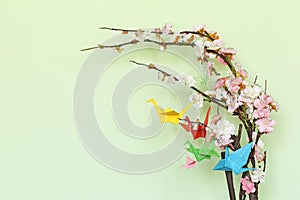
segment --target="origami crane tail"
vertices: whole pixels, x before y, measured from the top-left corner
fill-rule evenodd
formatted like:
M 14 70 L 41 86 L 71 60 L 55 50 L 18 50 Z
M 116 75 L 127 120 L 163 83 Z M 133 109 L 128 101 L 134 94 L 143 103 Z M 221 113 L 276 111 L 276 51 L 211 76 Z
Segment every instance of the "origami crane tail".
M 186 130 L 184 131 L 191 132 L 191 124 L 190 120 L 188 116 L 187 117 L 186 115 L 185 120 L 187 123 L 188 124 L 179 123 L 182 127 L 183 128 Z

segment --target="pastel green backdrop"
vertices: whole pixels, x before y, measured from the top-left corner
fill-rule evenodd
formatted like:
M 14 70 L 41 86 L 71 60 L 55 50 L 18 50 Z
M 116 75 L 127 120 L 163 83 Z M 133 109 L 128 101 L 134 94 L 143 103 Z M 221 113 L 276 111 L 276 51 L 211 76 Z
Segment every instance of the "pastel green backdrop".
M 293 199 L 297 196 L 299 175 L 298 171 L 299 161 L 298 147 L 300 138 L 298 113 L 300 108 L 298 87 L 300 83 L 298 76 L 300 66 L 298 56 L 300 41 L 299 37 L 300 29 L 298 25 L 299 13 L 299 3 L 295 0 L 260 0 L 244 1 L 240 0 L 192 1 L 161 1 L 157 0 L 147 1 L 56 1 L 43 1 L 31 0 L 27 1 L 2 1 L 0 11 L 1 30 L 0 45 L 1 56 L 0 63 L 1 68 L 0 89 L 1 93 L 0 158 L 0 199 L 146 199 L 227 199 L 224 174 L 205 170 L 199 166 L 193 170 L 179 170 L 180 165 L 184 160 L 184 156 L 169 167 L 155 173 L 140 175 L 133 175 L 114 171 L 102 165 L 89 155 L 81 143 L 75 128 L 73 117 L 72 100 L 74 85 L 82 63 L 90 53 L 78 51 L 82 48 L 94 45 L 111 37 L 112 33 L 98 30 L 98 26 L 125 27 L 157 27 L 169 21 L 178 30 L 186 29 L 198 24 L 206 24 L 212 29 L 217 30 L 227 43 L 238 50 L 238 59 L 245 65 L 251 74 L 257 74 L 262 78 L 268 80 L 268 91 L 281 105 L 281 111 L 273 117 L 278 121 L 275 130 L 265 141 L 268 153 L 267 182 L 261 185 L 260 195 L 261 199 Z

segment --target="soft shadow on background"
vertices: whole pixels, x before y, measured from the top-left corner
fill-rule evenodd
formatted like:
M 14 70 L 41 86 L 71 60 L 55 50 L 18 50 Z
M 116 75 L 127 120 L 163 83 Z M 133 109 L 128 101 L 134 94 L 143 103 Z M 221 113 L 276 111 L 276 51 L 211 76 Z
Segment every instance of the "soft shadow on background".
M 140 199 L 148 200 L 155 199 L 171 199 L 176 200 L 188 198 L 205 199 L 223 199 L 228 198 L 224 174 L 210 170 L 215 162 L 204 162 L 193 170 L 178 170 L 185 157 L 183 157 L 169 167 L 155 173 L 140 175 L 134 175 L 117 172 L 102 165 L 90 156 L 81 143 L 74 125 L 72 103 L 74 84 L 81 65 L 88 56 L 90 52 L 80 52 L 80 49 L 91 46 L 106 40 L 117 33 L 97 30 L 99 26 L 106 26 L 128 28 L 156 27 L 168 22 L 172 24 L 175 30 L 190 29 L 193 25 L 206 24 L 210 29 L 217 30 L 228 46 L 238 49 L 237 60 L 243 64 L 252 76 L 259 75 L 259 80 L 262 84 L 264 79 L 268 79 L 268 91 L 281 105 L 281 111 L 273 116 L 277 122 L 274 133 L 265 138 L 265 147 L 268 152 L 267 181 L 261 185 L 260 195 L 261 199 L 275 199 L 292 198 L 297 195 L 299 175 L 298 168 L 299 116 L 300 107 L 298 87 L 300 83 L 298 78 L 300 65 L 298 59 L 300 29 L 298 25 L 299 13 L 299 4 L 297 0 L 275 1 L 268 0 L 262 1 L 257 0 L 247 1 L 234 0 L 224 1 L 162 1 L 154 0 L 150 2 L 134 1 L 44 1 L 31 0 L 23 2 L 13 1 L 2 2 L 0 10 L 1 31 L 0 88 L 1 93 L 0 160 L 1 167 L 0 174 L 1 199 Z

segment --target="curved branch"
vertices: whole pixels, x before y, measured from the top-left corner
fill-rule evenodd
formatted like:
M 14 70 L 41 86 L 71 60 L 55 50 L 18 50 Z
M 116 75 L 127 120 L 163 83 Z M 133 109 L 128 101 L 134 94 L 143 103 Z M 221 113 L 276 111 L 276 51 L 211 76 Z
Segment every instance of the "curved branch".
M 197 92 L 206 98 L 207 98 L 208 101 L 216 104 L 223 108 L 227 109 L 227 106 L 223 104 L 218 100 L 217 99 L 206 94 L 197 88 L 193 86 L 190 87 L 190 88 L 195 91 Z M 175 80 L 176 81 L 180 81 L 176 77 L 160 69 L 153 64 L 148 64 L 142 63 L 132 60 L 129 61 L 131 62 L 138 65 L 145 66 L 149 69 L 153 69 L 162 73 L 169 77 L 169 76 L 173 76 Z

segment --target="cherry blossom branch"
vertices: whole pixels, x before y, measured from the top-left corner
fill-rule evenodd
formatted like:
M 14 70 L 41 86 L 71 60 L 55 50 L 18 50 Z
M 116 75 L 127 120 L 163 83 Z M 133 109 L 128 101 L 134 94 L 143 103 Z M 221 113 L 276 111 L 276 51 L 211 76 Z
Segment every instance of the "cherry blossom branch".
M 209 32 L 208 34 L 206 30 L 204 33 L 201 33 L 197 31 L 182 31 L 178 33 L 183 34 L 191 34 L 198 35 L 202 37 L 205 37 L 213 41 L 216 40 L 214 38 L 209 35 Z
M 224 55 L 220 53 L 215 50 L 206 49 L 207 52 L 212 53 L 220 57 L 227 65 L 231 71 L 234 75 L 235 76 L 237 75 L 236 70 L 229 57 Z
M 98 49 L 111 48 L 120 47 L 132 44 L 136 44 L 135 43 L 134 41 L 129 41 L 131 42 L 120 43 L 122 44 L 110 45 L 103 45 L 99 44 L 96 46 L 83 49 L 80 51 L 86 51 L 96 49 L 100 48 Z
M 227 65 L 231 71 L 236 77 L 236 72 L 235 68 L 231 61 L 229 57 L 217 52 L 216 50 L 212 50 L 206 49 L 207 52 L 212 53 L 220 57 Z M 119 48 L 126 45 L 139 43 L 137 42 L 140 42 L 136 40 L 132 40 L 132 41 L 120 44 L 114 45 L 107 45 L 107 46 L 99 44 L 99 45 L 93 47 L 82 49 L 81 51 L 93 50 L 94 49 L 101 48 L 99 49 L 108 48 Z M 172 45 L 185 46 L 189 46 L 194 47 L 195 45 L 194 43 L 182 42 L 161 42 L 149 39 L 145 39 L 144 42 L 148 42 L 158 44 L 163 46 Z M 203 32 L 197 31 L 182 31 L 178 33 L 181 34 L 190 34 L 199 35 L 200 37 L 204 37 L 209 39 L 209 40 L 213 41 L 215 40 L 205 29 Z M 129 32 L 138 32 L 138 31 L 142 32 L 145 30 L 139 29 L 127 29 L 115 28 L 105 27 L 101 27 L 98 29 L 116 31 L 120 31 L 124 34 L 126 34 Z M 159 34 L 163 34 L 163 32 L 161 31 L 150 31 L 150 33 Z M 171 35 L 175 34 L 174 33 L 173 31 L 170 31 L 166 34 Z
M 86 51 L 96 49 L 113 48 L 119 47 L 119 48 L 124 46 L 136 44 L 141 42 L 136 40 L 132 40 L 132 41 L 122 43 L 113 45 L 103 45 L 99 44 L 96 46 L 83 49 L 80 51 Z M 169 42 L 161 42 L 149 39 L 146 39 L 142 42 L 152 43 L 164 46 L 172 45 L 183 46 L 189 46 L 193 47 L 196 46 L 192 43 L 181 42 L 177 43 Z
M 104 30 L 119 31 L 123 33 L 123 34 L 127 34 L 129 32 L 134 32 L 143 31 L 140 29 L 126 29 L 118 28 L 104 27 L 100 27 L 98 28 Z M 206 31 L 203 33 L 198 32 L 194 31 L 182 31 L 178 33 L 181 34 L 191 34 L 198 35 L 202 37 L 206 37 L 211 40 L 213 41 L 215 39 L 211 37 Z M 152 31 L 149 33 L 159 34 L 163 34 L 163 32 L 161 31 Z M 169 35 L 174 35 L 174 32 L 168 32 L 170 33 L 166 33 Z
M 227 107 L 218 100 L 213 97 L 210 96 L 206 94 L 200 90 L 193 86 L 190 87 L 190 88 L 197 92 L 206 98 L 208 98 L 205 100 L 216 104 L 223 108 L 227 109 Z M 160 72 L 164 74 L 169 77 L 170 76 L 172 76 L 172 75 L 160 69 L 153 64 L 148 64 L 142 63 L 132 60 L 129 61 L 131 62 L 138 65 L 145 66 L 149 69 L 152 69 Z M 179 81 L 179 79 L 174 76 L 172 77 L 174 77 L 175 81 Z

